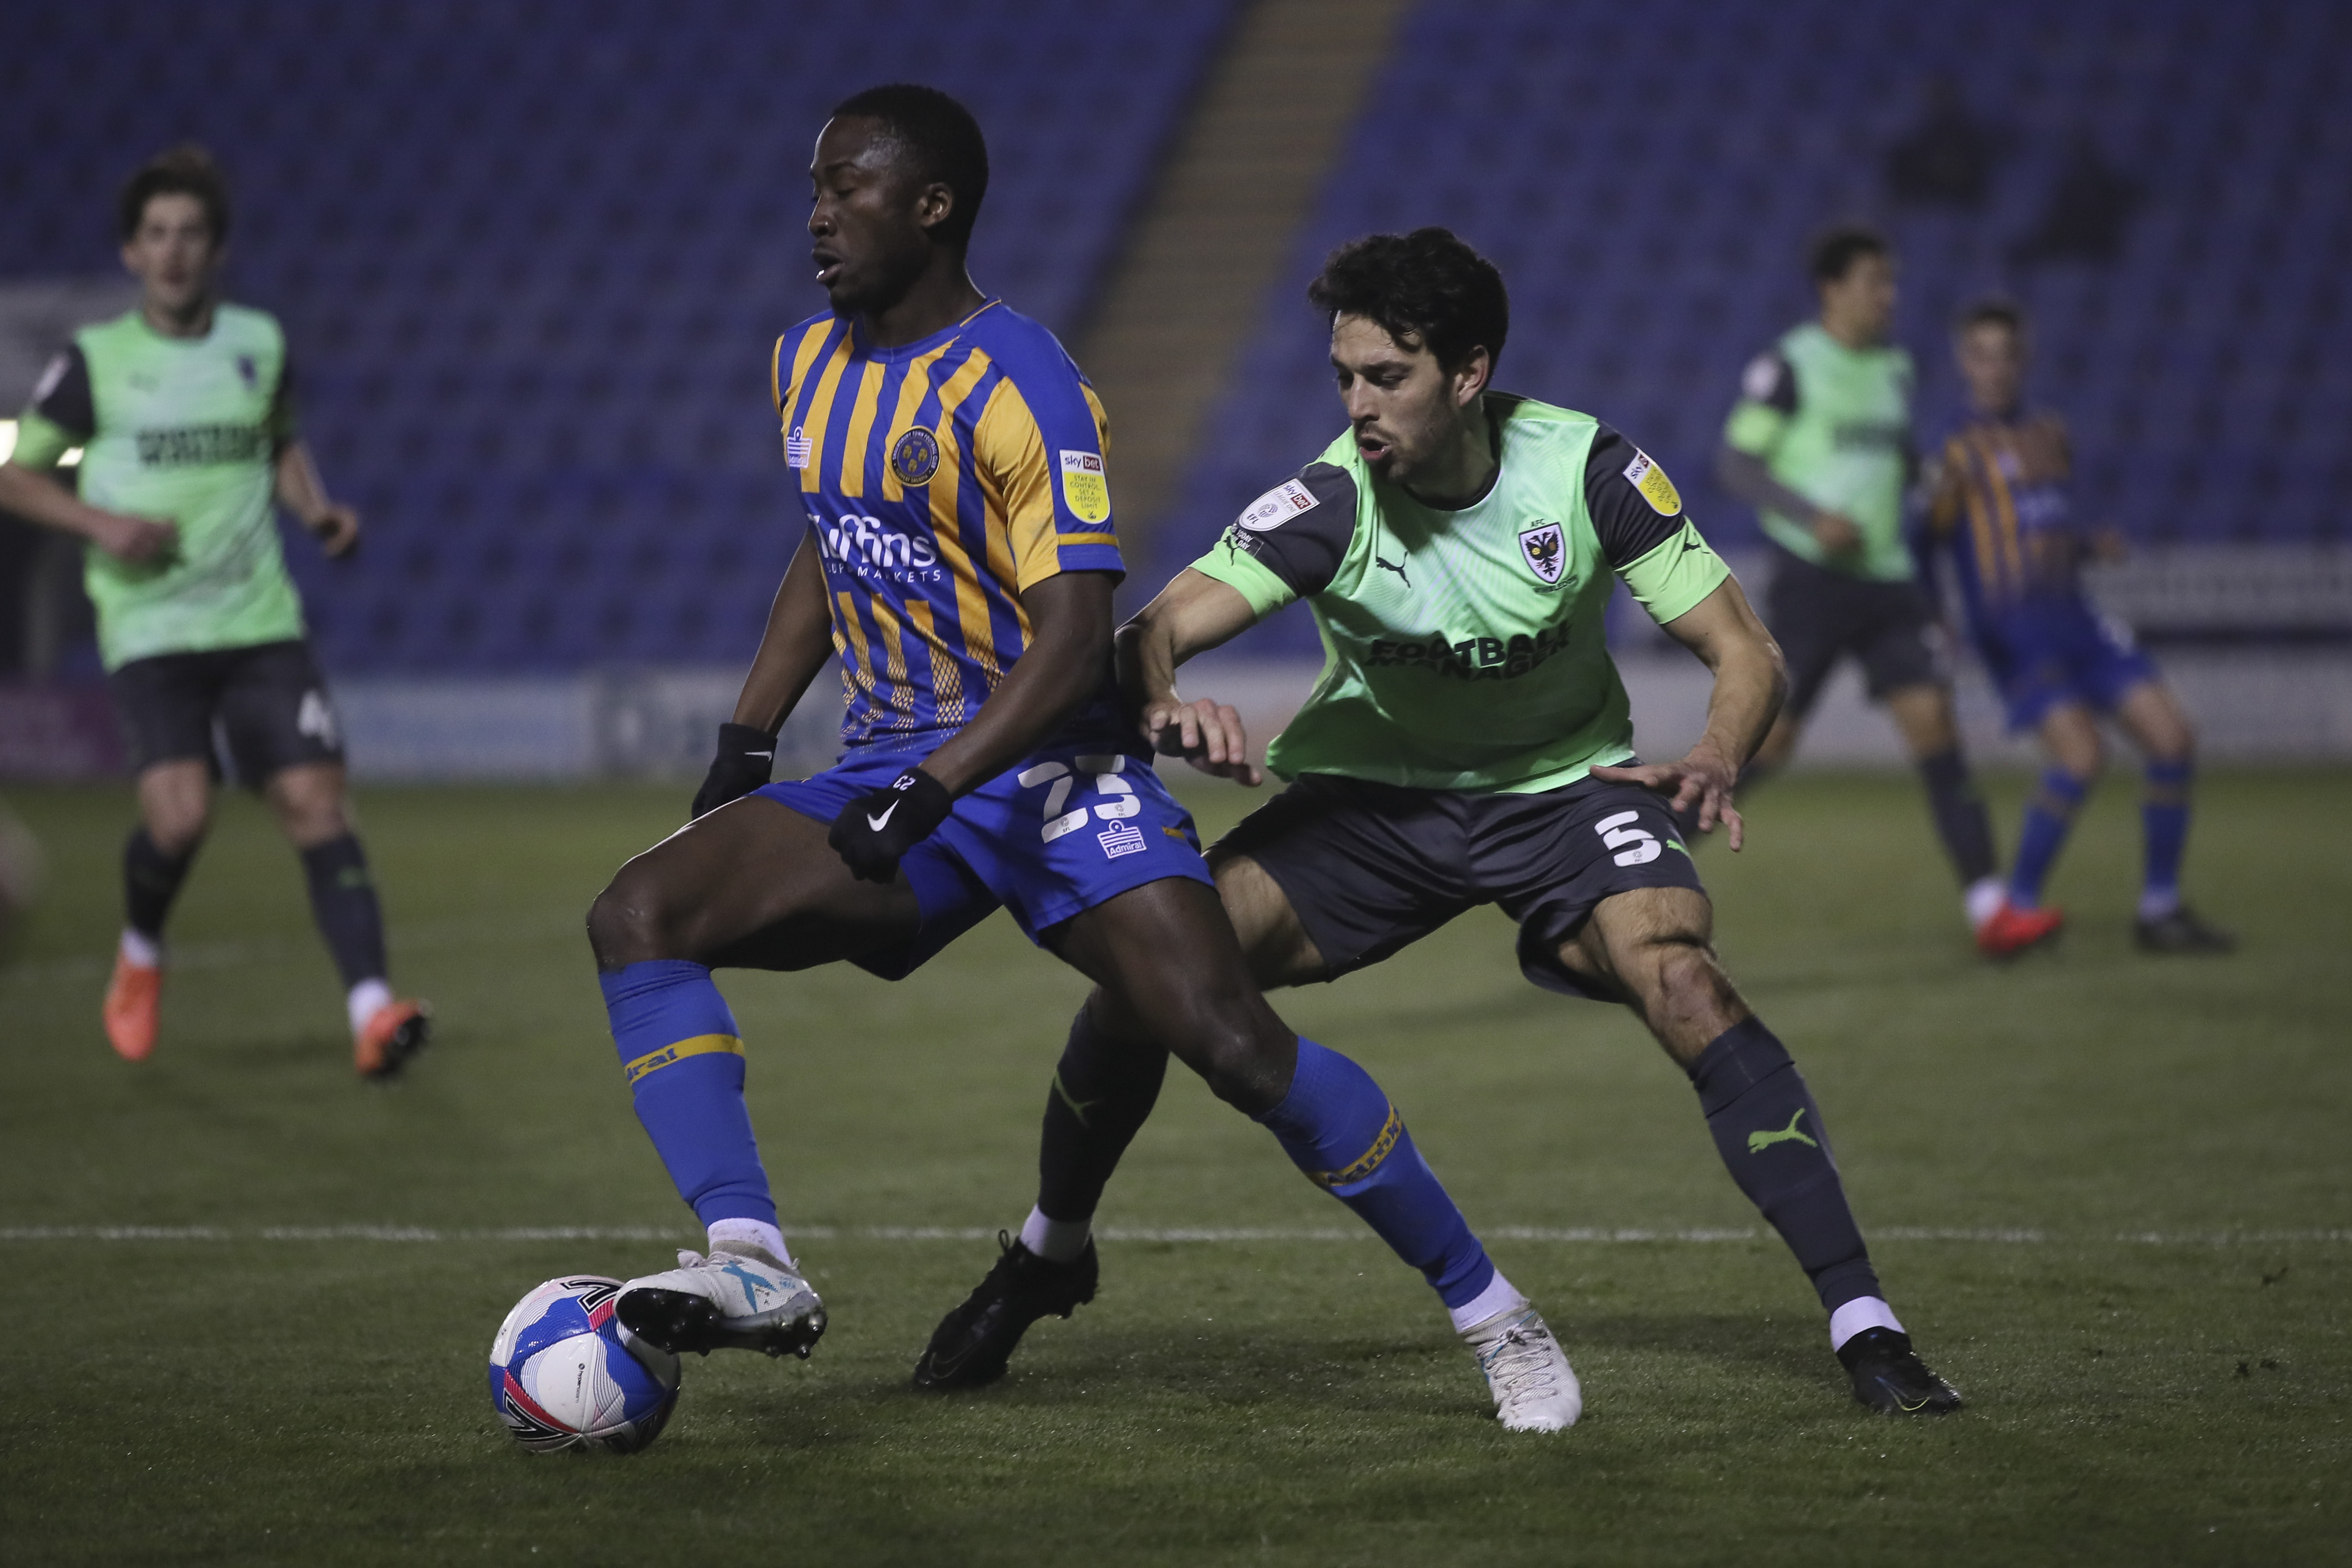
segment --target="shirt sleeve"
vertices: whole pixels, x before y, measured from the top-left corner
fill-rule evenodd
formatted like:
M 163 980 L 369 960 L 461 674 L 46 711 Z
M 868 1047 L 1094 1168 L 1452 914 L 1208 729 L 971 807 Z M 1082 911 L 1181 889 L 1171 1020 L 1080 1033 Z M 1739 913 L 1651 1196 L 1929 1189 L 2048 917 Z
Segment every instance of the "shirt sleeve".
M 1335 579 L 1355 533 L 1357 492 L 1353 479 L 1344 468 L 1320 462 L 1310 464 L 1248 505 L 1226 529 L 1216 545 L 1193 563 L 1193 569 L 1242 593 L 1260 619 L 1297 599 L 1325 591 Z
M 32 469 L 52 469 L 68 448 L 86 444 L 96 432 L 95 411 L 87 362 L 79 345 L 71 345 L 52 358 L 37 384 L 30 402 L 19 419 L 16 442 L 10 461 Z
M 1776 447 L 1799 405 L 1799 391 L 1793 369 L 1779 350 L 1769 350 L 1750 362 L 1742 375 L 1740 396 L 1728 417 L 1724 433 L 1725 442 L 1738 450 L 1756 456 L 1768 456 Z
M 273 454 L 282 452 L 300 439 L 295 389 L 294 365 L 290 354 L 281 356 L 278 378 L 273 393 L 268 422 L 271 438 Z
M 1010 379 L 1000 384 L 975 426 L 974 442 L 981 467 L 992 478 L 1003 510 L 1019 589 L 1066 571 L 1099 571 L 1123 576 L 1124 567 L 1113 527 L 1107 473 L 1108 421 L 1095 395 L 1073 371 L 1066 389 L 1045 388 L 1034 401 Z
M 1686 515 L 1679 493 L 1662 468 L 1619 433 L 1605 425 L 1599 429 L 1589 453 L 1585 480 L 1587 507 L 1604 555 L 1647 613 L 1661 626 L 1680 616 L 1713 593 L 1729 574 L 1728 568 L 1706 542 Z

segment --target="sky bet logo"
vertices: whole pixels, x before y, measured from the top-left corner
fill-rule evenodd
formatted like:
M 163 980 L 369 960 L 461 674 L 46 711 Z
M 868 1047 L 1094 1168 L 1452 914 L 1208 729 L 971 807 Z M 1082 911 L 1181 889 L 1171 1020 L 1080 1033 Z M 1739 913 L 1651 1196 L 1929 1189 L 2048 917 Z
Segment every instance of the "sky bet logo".
M 939 581 L 940 570 L 936 548 L 929 538 L 910 536 L 870 515 L 842 514 L 832 524 L 812 518 L 821 550 L 827 561 L 864 574 L 877 573 L 901 577 L 908 574 L 925 574 L 921 580 Z

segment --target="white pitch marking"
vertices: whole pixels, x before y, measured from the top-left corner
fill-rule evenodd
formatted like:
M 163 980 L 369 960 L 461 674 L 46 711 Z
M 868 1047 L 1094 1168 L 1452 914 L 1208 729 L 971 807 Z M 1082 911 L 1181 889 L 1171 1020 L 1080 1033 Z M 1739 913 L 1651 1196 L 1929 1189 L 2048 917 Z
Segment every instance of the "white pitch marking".
M 0 1226 L 0 1242 L 85 1241 L 137 1242 L 364 1242 L 421 1244 L 572 1241 L 675 1242 L 699 1238 L 685 1226 L 545 1226 L 466 1228 L 351 1224 L 347 1225 L 239 1228 L 207 1226 Z M 2185 1247 L 2352 1243 L 2352 1228 L 2197 1232 L 2143 1231 L 2070 1236 L 2030 1228 L 1958 1228 L 1888 1226 L 1872 1232 L 1873 1240 L 1965 1243 L 2002 1246 L 2131 1245 Z M 1769 1241 L 1771 1234 L 1758 1228 L 1591 1227 L 1494 1226 L 1482 1233 L 1490 1240 L 1566 1244 L 1706 1244 Z M 1115 1242 L 1229 1244 L 1374 1241 L 1370 1230 L 1346 1227 L 1288 1228 L 1139 1227 L 1111 1226 L 1096 1231 L 1100 1239 Z M 994 1240 L 994 1226 L 785 1226 L 785 1235 L 797 1240 L 964 1241 Z

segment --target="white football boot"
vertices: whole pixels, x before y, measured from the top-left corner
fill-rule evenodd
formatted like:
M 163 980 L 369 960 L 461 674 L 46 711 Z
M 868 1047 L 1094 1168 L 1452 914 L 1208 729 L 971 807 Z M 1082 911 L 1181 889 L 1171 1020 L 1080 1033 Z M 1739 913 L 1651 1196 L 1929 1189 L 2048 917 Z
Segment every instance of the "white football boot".
M 671 1353 L 707 1353 L 714 1348 L 743 1348 L 779 1357 L 790 1352 L 805 1358 L 826 1327 L 826 1315 L 818 1296 L 797 1271 L 763 1250 L 743 1243 L 722 1240 L 708 1256 L 680 1250 L 678 1268 L 628 1280 L 615 1302 L 615 1314 L 631 1333 Z
M 1560 1347 L 1536 1309 L 1528 1305 L 1506 1310 L 1463 1331 L 1488 1381 L 1502 1425 L 1510 1431 L 1557 1431 L 1574 1425 L 1581 1412 L 1580 1385 Z

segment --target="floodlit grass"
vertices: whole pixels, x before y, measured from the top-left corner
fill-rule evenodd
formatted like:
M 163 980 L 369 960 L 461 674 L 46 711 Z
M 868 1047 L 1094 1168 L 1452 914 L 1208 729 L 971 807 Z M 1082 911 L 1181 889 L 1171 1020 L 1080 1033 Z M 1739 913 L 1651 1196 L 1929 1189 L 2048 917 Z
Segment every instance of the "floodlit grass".
M 897 987 L 850 971 L 724 979 L 752 1047 L 751 1097 L 788 1225 L 834 1229 L 800 1246 L 835 1326 L 807 1364 L 724 1355 L 689 1363 L 679 1415 L 651 1452 L 624 1460 L 524 1455 L 490 1417 L 481 1361 L 506 1306 L 558 1271 L 631 1273 L 667 1264 L 661 1241 L 496 1239 L 482 1231 L 575 1226 L 695 1234 L 627 1110 L 578 922 L 616 863 L 675 825 L 688 789 L 371 791 L 363 822 L 392 914 L 398 979 L 437 1003 L 441 1038 L 402 1084 L 355 1082 L 331 968 L 310 931 L 296 864 L 249 801 L 229 802 L 180 911 L 163 1045 L 142 1068 L 115 1061 L 98 1030 L 127 793 L 20 792 L 12 800 L 48 849 L 51 889 L 0 982 L 1 1557 L 10 1562 L 774 1561 L 808 1563 L 2307 1562 L 2352 1560 L 2352 839 L 2341 773 L 2219 773 L 2205 781 L 2190 868 L 2200 905 L 2246 940 L 2230 960 L 2155 962 L 2129 950 L 2137 823 L 2120 779 L 2094 805 L 2055 885 L 2075 919 L 2063 948 L 1997 971 L 1972 959 L 1916 790 L 1900 778 L 1797 777 L 1756 798 L 1748 852 L 1702 851 L 1733 973 L 1808 1068 L 1896 1307 L 1971 1407 L 1928 1426 L 1870 1418 L 1849 1403 L 1805 1283 L 1773 1240 L 1514 1238 L 1511 1228 L 1736 1232 L 1756 1222 L 1719 1168 L 1685 1084 L 1627 1017 L 1539 993 L 1517 976 L 1504 922 L 1482 910 L 1370 974 L 1279 999 L 1286 1016 L 1378 1073 L 1507 1271 L 1545 1306 L 1586 1384 L 1586 1420 L 1557 1438 L 1504 1435 L 1426 1289 L 1181 1069 L 1110 1193 L 1106 1226 L 1343 1230 L 1349 1239 L 1107 1243 L 1097 1303 L 1038 1329 L 1004 1384 L 973 1397 L 923 1399 L 904 1380 L 931 1325 L 989 1264 L 992 1242 L 874 1236 L 876 1227 L 996 1228 L 1026 1212 L 1046 1078 L 1081 985 L 999 919 Z M 209 1227 L 212 1239 L 37 1237 L 33 1228 Z M 268 1238 L 268 1228 L 418 1226 L 434 1239 Z M 1252 798 L 1213 785 L 1192 792 L 1211 832 Z

